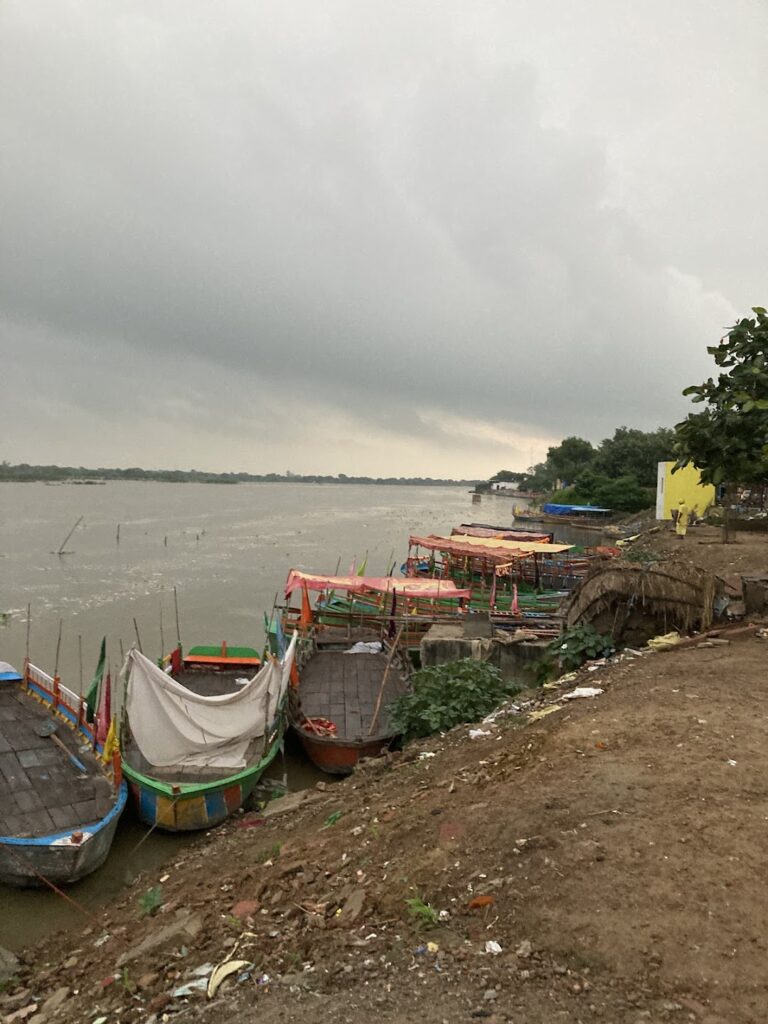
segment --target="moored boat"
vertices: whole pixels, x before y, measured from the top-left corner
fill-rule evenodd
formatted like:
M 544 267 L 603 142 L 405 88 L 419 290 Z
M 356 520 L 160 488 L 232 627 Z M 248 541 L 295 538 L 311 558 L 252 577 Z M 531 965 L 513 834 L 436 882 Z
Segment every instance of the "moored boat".
M 330 774 L 349 775 L 361 758 L 378 756 L 391 745 L 397 735 L 389 715 L 388 704 L 407 691 L 409 686 L 407 668 L 398 651 L 382 642 L 359 643 L 350 648 L 324 646 L 312 641 L 300 654 L 297 685 L 291 690 L 290 721 L 307 755 L 318 768 Z
M 185 658 L 178 647 L 160 668 L 135 649 L 128 652 L 124 671 L 127 681 L 125 711 L 121 732 L 124 769 L 139 817 L 146 824 L 173 832 L 205 829 L 217 825 L 242 806 L 281 747 L 286 721 L 286 697 L 296 643 L 295 636 L 282 659 L 271 657 L 262 665 L 255 649 L 223 646 L 193 648 Z
M 87 700 L 62 685 L 59 680 L 27 662 L 22 675 L 0 661 L 0 882 L 16 886 L 60 885 L 75 882 L 99 868 L 108 855 L 128 791 L 122 778 L 119 754 L 110 755 L 104 762 L 104 742 L 98 740 L 96 727 L 87 721 Z

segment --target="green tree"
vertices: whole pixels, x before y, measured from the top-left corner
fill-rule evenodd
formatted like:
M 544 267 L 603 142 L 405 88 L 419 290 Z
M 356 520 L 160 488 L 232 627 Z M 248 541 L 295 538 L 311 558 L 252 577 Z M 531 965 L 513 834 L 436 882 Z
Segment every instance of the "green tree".
M 547 465 L 555 477 L 567 484 L 574 482 L 583 471 L 592 464 L 595 457 L 595 449 L 589 441 L 573 436 L 564 439 L 559 446 L 549 448 L 547 455 Z
M 694 403 L 706 403 L 707 407 L 700 413 L 692 413 L 676 426 L 678 467 L 693 463 L 701 470 L 703 483 L 724 484 L 730 497 L 737 484 L 765 484 L 768 480 L 768 350 L 768 315 L 764 307 L 753 307 L 754 318 L 743 318 L 734 325 L 718 345 L 706 348 L 721 371 L 716 380 L 711 377 L 703 383 L 686 388 L 682 394 L 691 395 Z M 725 540 L 729 535 L 729 517 L 726 510 Z M 730 508 L 731 500 L 726 500 L 726 508 Z
M 616 429 L 613 437 L 603 440 L 597 452 L 594 462 L 594 468 L 599 472 L 613 478 L 629 474 L 643 487 L 656 487 L 658 462 L 674 459 L 675 432 L 671 429 L 660 428 L 652 432 L 647 432 L 623 426 Z

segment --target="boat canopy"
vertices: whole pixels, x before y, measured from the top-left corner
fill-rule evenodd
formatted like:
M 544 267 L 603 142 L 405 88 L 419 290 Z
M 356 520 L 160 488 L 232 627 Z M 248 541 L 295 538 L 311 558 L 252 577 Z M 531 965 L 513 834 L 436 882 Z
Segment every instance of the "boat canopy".
M 466 536 L 456 537 L 443 537 L 432 535 L 425 537 L 411 535 L 409 539 L 410 546 L 415 546 L 459 556 L 498 558 L 508 561 L 512 558 L 540 554 L 551 555 L 558 554 L 571 550 L 572 546 L 537 542 L 524 542 L 503 540 L 494 538 L 482 538 Z
M 552 534 L 548 533 L 507 529 L 499 527 L 483 527 L 475 525 L 462 525 L 451 529 L 451 537 L 459 537 L 463 536 L 500 539 L 512 541 L 550 543 Z
M 282 662 L 270 658 L 257 674 L 232 693 L 210 696 L 198 694 L 174 679 L 137 650 L 132 649 L 127 653 L 124 674 L 127 679 L 126 715 L 132 738 L 144 758 L 153 767 L 184 767 L 238 770 L 246 767 L 246 752 L 252 740 L 265 735 L 287 691 L 297 640 L 295 633 Z
M 606 514 L 611 513 L 612 509 L 588 505 L 559 504 L 555 503 L 545 503 L 543 506 L 543 511 L 548 514 L 555 515 L 577 515 L 600 514 Z
M 344 590 L 350 593 L 370 592 L 395 593 L 399 596 L 432 599 L 471 599 L 471 589 L 459 589 L 452 581 L 439 579 L 390 577 L 342 576 L 332 576 L 304 573 L 298 570 L 290 570 L 285 589 L 286 597 L 290 596 L 294 591 L 303 587 L 313 591 Z

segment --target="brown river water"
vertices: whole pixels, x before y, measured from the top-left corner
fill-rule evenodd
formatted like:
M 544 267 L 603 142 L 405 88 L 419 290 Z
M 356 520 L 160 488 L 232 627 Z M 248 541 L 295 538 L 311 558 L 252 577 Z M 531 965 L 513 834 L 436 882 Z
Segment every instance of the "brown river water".
M 135 640 L 135 618 L 145 653 L 154 659 L 176 642 L 173 588 L 177 587 L 181 638 L 184 645 L 225 641 L 262 648 L 264 640 L 263 614 L 270 611 L 291 566 L 321 572 L 348 571 L 354 557 L 358 566 L 367 553 L 367 572 L 378 576 L 405 559 L 409 533 L 443 533 L 464 520 L 510 524 L 513 504 L 506 498 L 487 496 L 476 506 L 465 488 L 357 485 L 268 484 L 217 485 L 110 482 L 103 486 L 0 484 L 0 659 L 21 668 L 26 650 L 26 607 L 31 604 L 30 657 L 42 668 L 53 672 L 61 620 L 58 670 L 63 682 L 77 691 L 92 678 L 102 636 L 107 638 L 107 654 L 114 674 L 120 667 L 120 644 L 125 649 Z M 106 866 L 68 891 L 90 911 L 106 903 L 141 873 L 151 886 L 188 839 L 154 832 L 137 848 L 147 831 L 126 812 Z M 55 929 L 84 922 L 72 905 L 49 891 L 17 891 L 0 886 L 0 945 L 17 950 Z M 321 776 L 289 748 L 284 764 L 277 761 L 271 774 L 279 779 L 285 770 L 289 789 L 310 786 Z M 69 554 L 54 554 L 79 516 L 84 518 L 65 547 Z

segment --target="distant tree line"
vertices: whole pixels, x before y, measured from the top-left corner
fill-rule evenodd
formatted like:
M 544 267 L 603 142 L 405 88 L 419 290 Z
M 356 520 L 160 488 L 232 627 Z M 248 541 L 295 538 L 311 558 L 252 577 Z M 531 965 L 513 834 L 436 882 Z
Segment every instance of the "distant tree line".
M 523 490 L 546 492 L 550 500 L 568 503 L 598 505 L 620 511 L 635 512 L 653 505 L 655 501 L 658 462 L 675 459 L 675 430 L 665 428 L 647 432 L 622 426 L 616 429 L 614 435 L 595 446 L 587 440 L 574 436 L 567 437 L 558 446 L 549 447 L 545 461 L 532 467 L 525 474 L 502 470 L 492 480 L 512 480 Z
M 359 484 L 456 486 L 460 485 L 473 486 L 479 481 L 423 477 L 385 477 L 310 474 L 306 475 L 288 474 L 213 473 L 195 470 L 150 470 L 134 467 L 125 469 L 48 466 L 22 464 L 12 464 L 4 460 L 0 465 L 0 482 L 59 482 L 95 480 L 104 481 L 112 480 L 153 481 L 176 483 L 187 483 L 236 484 L 244 482 Z

